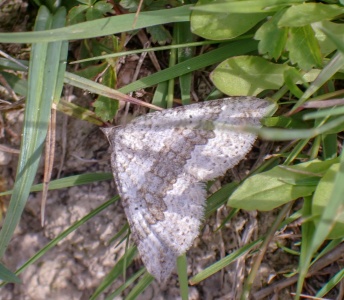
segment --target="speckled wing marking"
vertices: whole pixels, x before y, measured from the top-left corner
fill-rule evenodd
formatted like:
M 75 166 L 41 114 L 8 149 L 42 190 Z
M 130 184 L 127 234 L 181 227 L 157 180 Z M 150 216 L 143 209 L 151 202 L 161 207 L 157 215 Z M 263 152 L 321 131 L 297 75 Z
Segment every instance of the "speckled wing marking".
M 260 126 L 260 119 L 270 111 L 272 103 L 253 97 L 234 97 L 204 102 L 148 114 L 140 117 L 123 127 L 112 127 L 103 129 L 111 145 L 111 163 L 115 180 L 135 242 L 147 270 L 160 282 L 166 281 L 175 267 L 176 258 L 187 251 L 199 233 L 199 228 L 203 217 L 206 195 L 203 183 L 222 175 L 246 156 L 256 138 L 254 134 L 230 130 L 227 126 Z

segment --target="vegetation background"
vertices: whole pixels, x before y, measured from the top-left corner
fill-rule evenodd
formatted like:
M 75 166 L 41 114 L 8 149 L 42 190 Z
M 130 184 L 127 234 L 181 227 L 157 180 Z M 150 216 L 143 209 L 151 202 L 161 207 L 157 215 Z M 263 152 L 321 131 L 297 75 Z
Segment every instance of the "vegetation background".
M 3 299 L 177 299 L 260 299 L 276 297 L 280 299 L 299 299 L 301 294 L 336 299 L 343 299 L 342 264 L 344 172 L 342 151 L 344 35 L 343 25 L 344 1 L 250 0 L 197 1 L 102 1 L 90 0 L 68 1 L 7 1 L 0 2 L 0 44 L 1 126 L 0 137 L 2 205 L 3 216 L 0 234 L 1 278 L 5 281 L 1 292 Z M 275 115 L 262 120 L 264 127 L 258 133 L 262 140 L 248 157 L 225 178 L 209 185 L 205 224 L 192 249 L 178 261 L 178 272 L 166 286 L 159 286 L 135 258 L 137 250 L 128 242 L 128 227 L 117 197 L 111 198 L 115 191 L 108 163 L 107 145 L 97 127 L 137 116 L 154 105 L 166 108 L 201 100 L 218 98 L 237 95 L 267 97 L 278 105 Z

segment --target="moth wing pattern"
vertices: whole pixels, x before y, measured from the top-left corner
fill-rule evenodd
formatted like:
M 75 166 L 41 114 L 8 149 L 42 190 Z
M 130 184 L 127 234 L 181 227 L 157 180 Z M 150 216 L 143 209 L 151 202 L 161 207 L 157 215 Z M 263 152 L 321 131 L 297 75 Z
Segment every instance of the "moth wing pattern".
M 111 147 L 111 164 L 115 180 L 131 230 L 133 239 L 148 271 L 160 282 L 166 282 L 175 267 L 176 258 L 188 250 L 197 236 L 203 219 L 206 194 L 204 183 L 222 175 L 244 158 L 251 148 L 256 138 L 256 134 L 228 129 L 238 126 L 260 126 L 260 119 L 271 110 L 271 102 L 254 97 L 232 97 L 188 105 L 149 114 L 139 117 L 125 126 L 103 128 Z

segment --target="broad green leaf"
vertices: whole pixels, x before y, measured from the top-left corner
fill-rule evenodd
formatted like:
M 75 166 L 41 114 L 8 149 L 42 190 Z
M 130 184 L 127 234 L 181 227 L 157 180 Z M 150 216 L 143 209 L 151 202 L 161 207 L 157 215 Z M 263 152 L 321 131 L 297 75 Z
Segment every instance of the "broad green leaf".
M 149 10 L 147 11 L 159 10 L 169 8 L 176 7 L 181 5 L 181 3 L 185 3 L 185 1 L 175 0 L 158 0 L 160 1 L 144 0 L 142 4 L 141 11 L 144 11 Z M 126 9 L 130 12 L 136 12 L 138 8 L 140 1 L 141 0 L 121 0 L 120 3 L 121 6 Z
M 284 9 L 278 12 L 271 18 L 266 22 L 257 30 L 254 38 L 260 41 L 258 47 L 259 53 L 264 54 L 268 54 L 269 58 L 273 58 L 276 60 L 281 56 L 286 44 L 288 31 L 287 28 L 282 28 L 278 27 L 278 23 L 284 12 Z
M 86 5 L 78 5 L 80 6 L 76 6 L 71 9 L 68 14 L 67 19 L 68 24 L 71 25 L 79 23 L 85 21 L 85 16 L 84 12 L 88 9 L 88 6 Z
M 300 267 L 299 276 L 297 286 L 297 293 L 301 293 L 303 284 L 308 273 L 309 267 L 311 263 L 312 258 L 314 254 L 321 246 L 328 237 L 332 229 L 337 216 L 339 216 L 343 212 L 344 200 L 343 202 L 344 188 L 344 152 L 342 151 L 339 162 L 339 166 L 338 170 L 333 178 L 334 183 L 332 188 L 330 192 L 330 195 L 328 203 L 321 213 L 319 221 L 316 225 L 315 231 L 312 239 L 311 244 L 308 248 L 304 258 L 303 264 Z M 339 160 L 331 160 L 337 163 Z M 332 179 L 332 175 L 327 175 L 330 176 Z
M 95 3 L 94 7 L 103 14 L 110 13 L 113 8 L 113 5 L 110 3 L 105 2 L 107 1 L 97 1 L 99 2 Z
M 152 41 L 153 43 L 157 43 L 160 45 L 164 45 L 172 40 L 172 37 L 170 33 L 165 27 L 158 25 L 157 26 L 153 26 L 149 27 L 146 29 L 147 31 L 151 36 Z
M 304 2 L 301 0 L 248 0 L 243 0 L 239 1 L 231 0 L 223 0 L 221 1 L 200 1 L 197 3 L 201 3 L 204 5 L 197 5 L 191 8 L 192 10 L 216 13 L 220 13 L 224 12 L 229 11 L 233 13 L 237 13 L 246 14 L 264 12 L 268 11 L 272 12 L 277 11 L 282 7 Z
M 337 35 L 331 32 L 332 31 L 324 27 L 320 29 L 327 35 L 327 36 L 332 42 L 333 43 L 334 43 L 338 50 L 339 51 L 344 55 L 344 42 L 341 36 L 340 37 Z
M 93 105 L 95 108 L 95 112 L 97 116 L 101 118 L 104 121 L 108 121 L 113 119 L 116 114 L 119 107 L 119 101 L 115 100 L 115 101 L 107 97 L 103 96 L 99 96 L 95 102 L 94 101 Z M 110 86 L 115 86 L 116 80 L 116 74 L 113 68 L 110 66 L 106 71 L 103 77 L 103 79 L 102 83 L 107 86 L 112 87 Z
M 259 210 L 266 211 L 271 210 L 281 205 L 301 197 L 310 196 L 314 191 L 316 186 L 307 184 L 303 185 L 301 181 L 311 177 L 320 176 L 330 168 L 333 164 L 338 162 L 338 159 L 325 161 L 315 160 L 284 168 L 278 166 L 266 172 L 255 175 L 250 177 L 246 180 L 238 188 L 230 197 L 227 204 L 232 207 L 248 210 Z
M 337 49 L 337 46 L 332 42 L 331 38 L 322 31 L 322 29 L 325 29 L 330 32 L 335 36 L 338 38 L 336 39 L 343 41 L 344 39 L 344 24 L 342 23 L 335 23 L 327 21 L 323 21 L 321 22 L 313 23 L 312 25 L 313 31 L 314 29 L 316 39 L 317 39 L 320 46 L 321 51 L 323 54 L 325 56 L 329 54 Z
M 338 135 L 336 134 L 327 134 L 321 136 L 322 153 L 322 157 L 324 160 L 331 159 L 337 157 L 338 147 Z
M 3 71 L 5 72 L 1 72 L 1 75 L 5 78 L 7 82 L 16 93 L 23 96 L 26 96 L 27 92 L 27 80 L 23 79 L 18 76 L 8 72 Z
M 91 6 L 92 5 L 94 1 L 97 1 L 95 0 L 76 0 L 79 2 L 85 4 L 83 5 Z
M 90 80 L 94 80 L 100 74 L 105 70 L 108 65 L 107 62 L 102 62 L 104 63 L 93 65 L 91 65 L 81 69 L 75 71 L 74 74 L 79 75 L 77 76 L 83 77 Z
M 308 25 L 312 23 L 321 21 L 326 20 L 330 20 L 337 16 L 338 16 L 344 13 L 344 7 L 338 5 L 334 5 L 318 3 L 301 3 L 303 4 L 295 5 L 291 6 L 285 13 L 279 22 L 278 26 L 283 27 L 287 26 L 290 27 L 300 27 Z
M 236 57 L 230 58 L 218 65 L 216 69 L 212 72 L 210 77 L 217 88 L 224 93 L 232 96 L 247 95 L 254 96 L 265 90 L 272 89 L 279 89 L 284 83 L 284 72 L 290 68 L 292 68 L 286 65 L 276 64 L 270 62 L 260 57 L 248 56 L 240 56 Z
M 207 39 L 216 40 L 229 39 L 234 38 L 246 32 L 254 26 L 260 21 L 267 17 L 269 15 L 266 13 L 257 13 L 247 14 L 243 15 L 238 13 L 231 13 L 230 10 L 222 10 L 219 14 L 219 12 L 214 13 L 210 12 L 193 11 L 191 18 L 191 29 L 193 33 Z M 199 3 L 195 6 L 206 3 L 211 3 L 213 0 L 204 0 L 197 2 Z
M 315 222 L 319 224 L 319 217 L 323 212 L 328 205 L 331 198 L 331 193 L 333 190 L 336 176 L 339 170 L 340 164 L 336 163 L 331 166 L 320 181 L 315 191 L 313 198 L 312 208 L 312 212 L 313 216 L 318 216 Z M 331 239 L 335 239 L 344 237 L 344 211 L 341 207 L 341 210 L 335 215 L 333 217 L 329 222 L 334 222 L 333 227 L 330 232 L 328 238 Z
M 289 55 L 290 59 L 293 64 L 297 64 L 303 70 L 307 71 L 315 67 L 322 67 L 322 57 L 317 39 L 315 38 L 313 28 L 309 25 L 301 27 L 293 28 L 289 28 L 289 37 L 287 41 L 287 50 L 289 51 Z
M 284 116 L 280 116 L 265 118 L 261 121 L 262 124 L 267 127 L 271 127 L 290 128 L 309 128 L 308 124 L 305 122 L 300 118 L 299 117 L 294 115 L 295 116 L 288 117 Z
M 95 8 L 93 7 L 91 7 L 86 10 L 86 20 L 88 21 L 92 21 L 97 19 L 101 19 L 103 17 L 103 13 Z

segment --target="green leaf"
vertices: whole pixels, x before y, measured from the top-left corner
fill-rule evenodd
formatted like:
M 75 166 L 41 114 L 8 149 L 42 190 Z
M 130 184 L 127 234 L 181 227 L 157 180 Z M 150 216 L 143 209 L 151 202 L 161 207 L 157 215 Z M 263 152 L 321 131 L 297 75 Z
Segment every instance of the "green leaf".
M 120 3 L 121 6 L 126 9 L 130 11 L 131 12 L 135 12 L 137 10 L 138 6 L 138 1 L 136 0 L 121 0 Z
M 83 22 L 85 21 L 85 16 L 84 12 L 88 9 L 88 6 L 84 5 L 78 5 L 80 6 L 76 6 L 71 9 L 68 14 L 67 19 L 68 24 L 71 25 Z
M 101 19 L 103 17 L 103 13 L 95 8 L 93 7 L 91 7 L 86 10 L 86 20 L 89 21 L 95 20 L 97 19 Z
M 311 195 L 315 189 L 315 185 L 309 185 L 308 182 L 304 185 L 302 185 L 302 180 L 308 179 L 313 180 L 314 176 L 317 175 L 321 176 L 321 174 L 327 171 L 333 164 L 338 162 L 338 159 L 334 159 L 326 161 L 314 160 L 285 168 L 278 166 L 266 172 L 255 175 L 250 177 L 246 180 L 239 187 L 230 197 L 227 204 L 232 207 L 248 210 L 259 210 L 266 211 L 271 210 L 281 205 L 289 202 L 298 198 Z
M 337 49 L 337 47 L 330 37 L 326 34 L 324 33 L 324 29 L 331 33 L 338 41 L 343 41 L 344 39 L 344 24 L 340 23 L 335 23 L 327 21 L 321 21 L 323 22 L 319 22 L 312 24 L 312 27 L 315 33 L 315 36 L 318 41 L 321 51 L 323 54 L 325 56 L 329 54 Z
M 101 118 L 104 121 L 109 121 L 113 119 L 116 114 L 119 107 L 119 101 L 117 100 L 113 100 L 107 97 L 103 96 L 99 96 L 95 102 L 94 101 L 93 105 L 95 108 L 95 112 L 97 116 Z M 111 66 L 106 70 L 106 71 L 103 77 L 103 84 L 107 86 L 115 86 L 116 80 L 116 76 L 115 72 Z
M 278 12 L 271 18 L 266 22 L 257 30 L 254 38 L 257 40 L 260 40 L 258 47 L 259 53 L 264 54 L 268 54 L 269 58 L 273 58 L 276 60 L 281 56 L 286 44 L 288 31 L 287 28 L 282 28 L 278 27 L 278 23 L 284 12 L 283 10 Z
M 156 25 L 158 26 L 153 26 L 149 27 L 146 29 L 148 33 L 150 33 L 152 40 L 155 43 L 159 43 L 159 45 L 164 45 L 172 40 L 171 34 L 169 32 L 166 28 L 160 25 Z
M 344 7 L 338 5 L 334 5 L 318 3 L 303 3 L 303 4 L 291 6 L 285 13 L 279 22 L 278 26 L 283 27 L 287 26 L 290 27 L 300 27 L 308 25 L 315 22 L 326 20 L 330 20 L 337 16 L 338 16 L 344 13 Z
M 309 126 L 306 122 L 294 115 L 291 117 L 281 116 L 265 118 L 261 121 L 262 124 L 267 127 L 273 127 L 292 128 L 299 128 L 297 129 L 304 128 L 309 128 Z
M 313 28 L 309 25 L 301 27 L 295 28 L 290 28 L 289 33 L 289 37 L 287 41 L 287 47 L 289 54 L 290 59 L 293 64 L 297 64 L 302 69 L 307 71 L 311 69 L 316 66 L 321 68 L 322 64 L 322 57 L 317 39 L 315 38 Z
M 318 186 L 313 196 L 312 211 L 313 216 L 317 216 L 315 223 L 318 224 L 319 222 L 319 217 L 323 212 L 328 205 L 331 199 L 331 193 L 333 190 L 335 182 L 335 179 L 338 173 L 340 166 L 339 162 L 331 166 L 320 181 Z M 334 218 L 328 222 L 336 222 L 331 226 L 333 226 L 329 234 L 328 238 L 331 239 L 344 238 L 344 211 L 342 210 L 332 217 Z
M 342 38 L 332 33 L 331 30 L 326 29 L 328 28 L 322 28 L 322 30 L 327 36 L 335 45 L 342 54 L 344 54 L 344 43 Z
M 335 223 L 337 217 L 342 218 L 343 206 L 344 184 L 343 186 L 344 178 L 344 153 L 343 150 L 340 157 L 340 161 L 339 167 L 335 175 L 327 173 L 326 175 L 333 179 L 333 187 L 329 191 L 330 197 L 327 205 L 321 212 L 320 220 L 317 222 L 314 234 L 312 238 L 311 245 L 307 249 L 302 266 L 301 265 L 300 269 L 297 287 L 297 292 L 301 294 L 302 287 L 305 279 L 308 273 L 308 271 L 312 258 L 314 254 L 321 246 L 328 237 Z M 331 160 L 337 164 L 338 160 Z
M 292 68 L 286 65 L 276 64 L 270 62 L 260 57 L 248 56 L 239 56 L 237 57 L 230 58 L 219 64 L 216 69 L 212 72 L 210 77 L 217 88 L 224 93 L 232 96 L 247 95 L 254 96 L 265 90 L 272 89 L 279 89 L 284 83 L 284 72 L 290 68 Z
M 88 6 L 92 5 L 92 3 L 96 0 L 77 0 L 78 2 L 83 3 L 83 4 Z
M 229 13 L 230 10 L 222 10 L 221 13 L 217 12 L 209 12 L 193 11 L 191 17 L 191 29 L 193 33 L 207 39 L 216 40 L 229 39 L 234 38 L 246 32 L 253 27 L 260 21 L 267 17 L 270 14 L 264 13 L 257 13 L 247 14 L 243 15 L 239 13 Z M 205 3 L 209 3 L 214 2 L 211 0 L 203 0 L 198 2 L 197 6 Z
M 105 2 L 107 1 L 100 1 L 96 3 L 95 2 L 94 8 L 101 12 L 104 16 L 106 13 L 110 13 L 112 11 L 113 5 L 110 3 Z
M 239 1 L 231 0 L 224 0 L 220 1 L 200 1 L 203 5 L 193 6 L 191 10 L 217 13 L 221 13 L 225 11 L 229 11 L 233 13 L 240 13 L 246 15 L 250 13 L 256 13 L 270 11 L 270 12 L 277 11 L 282 7 L 291 5 L 302 2 L 304 1 L 300 0 L 258 0 L 260 1 L 254 0 L 243 0 Z
M 73 73 L 81 77 L 83 77 L 87 79 L 92 80 L 98 76 L 105 70 L 108 65 L 108 63 L 106 62 L 104 62 L 100 64 L 92 65 L 88 66 L 82 69 L 77 70 Z

